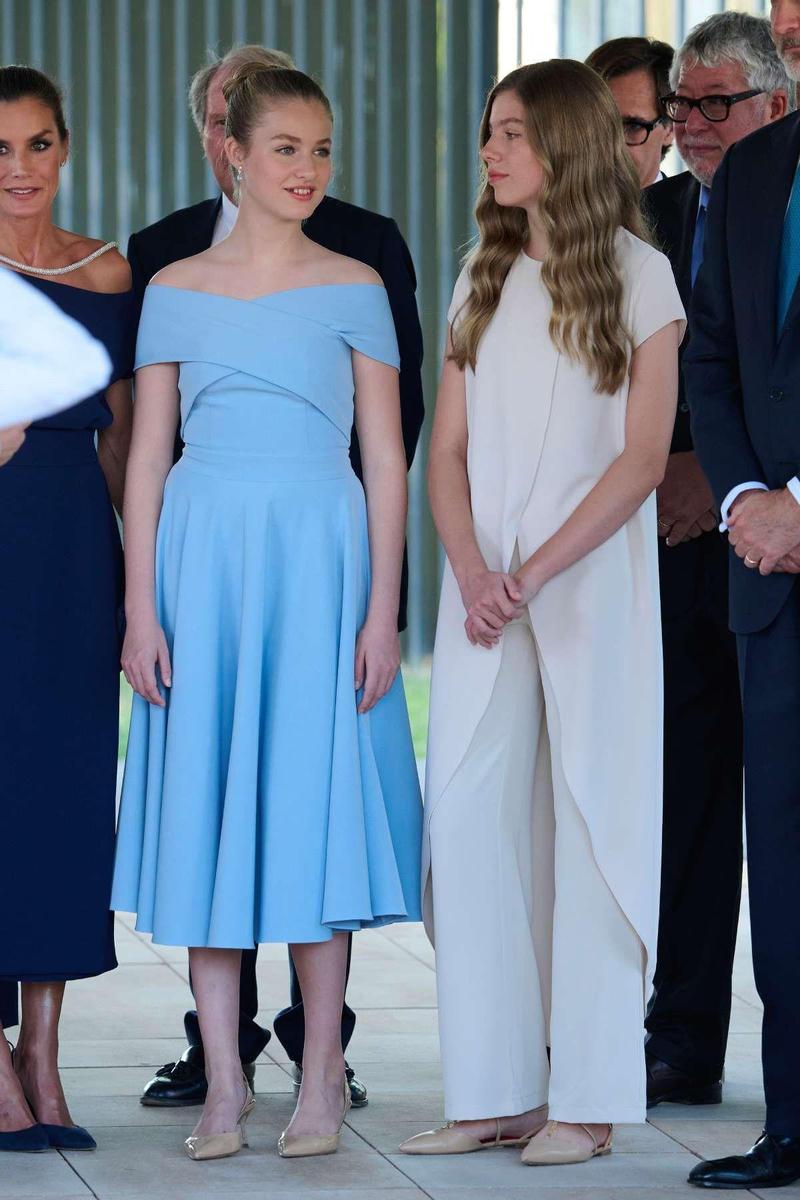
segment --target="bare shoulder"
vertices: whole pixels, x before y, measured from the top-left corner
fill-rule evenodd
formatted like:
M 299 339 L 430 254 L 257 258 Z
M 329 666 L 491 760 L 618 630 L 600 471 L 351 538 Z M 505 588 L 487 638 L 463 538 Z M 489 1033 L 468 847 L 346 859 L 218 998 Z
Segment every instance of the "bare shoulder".
M 110 244 L 106 241 L 58 228 L 55 232 L 60 251 L 60 256 L 65 262 L 76 263 L 88 258 L 100 250 L 105 251 L 91 261 L 76 269 L 73 276 L 75 284 L 87 289 L 103 293 L 125 292 L 130 290 L 132 285 L 131 272 L 127 261 L 116 248 L 104 249 Z
M 190 288 L 195 289 L 207 278 L 208 268 L 208 262 L 207 251 L 200 254 L 176 261 L 162 268 L 153 278 L 151 282 L 156 284 L 178 288 Z
M 132 284 L 131 268 L 125 258 L 117 249 L 111 249 L 90 264 L 98 291 L 111 293 L 130 291 Z
M 358 260 L 353 258 L 330 251 L 326 251 L 320 259 L 319 265 L 325 277 L 325 282 L 332 283 L 359 284 L 371 284 L 383 286 L 383 282 L 380 276 L 374 269 Z

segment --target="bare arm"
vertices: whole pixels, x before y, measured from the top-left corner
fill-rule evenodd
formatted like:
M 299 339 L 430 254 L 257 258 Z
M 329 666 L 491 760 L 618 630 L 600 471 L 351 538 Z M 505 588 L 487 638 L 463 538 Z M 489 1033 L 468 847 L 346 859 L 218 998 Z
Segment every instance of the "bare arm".
M 367 712 L 391 687 L 400 665 L 400 654 L 397 621 L 407 509 L 407 469 L 401 429 L 398 372 L 391 367 L 353 350 L 356 428 L 361 449 L 364 488 L 366 493 L 371 572 L 371 585 L 367 617 L 358 637 L 355 668 L 355 689 L 364 689 L 358 712 Z
M 126 583 L 125 603 L 127 628 L 122 657 L 123 669 L 132 687 L 149 701 L 160 706 L 165 703 L 158 689 L 154 667 L 158 664 L 163 684 L 170 687 L 171 673 L 166 641 L 157 619 L 155 600 L 155 548 L 157 527 L 162 505 L 164 482 L 172 464 L 173 445 L 178 419 L 177 364 L 158 364 L 145 367 L 136 372 L 136 399 L 124 501 L 124 520 Z
M 113 505 L 118 513 L 122 515 L 125 475 L 131 439 L 132 423 L 132 408 L 131 385 L 130 380 L 118 380 L 107 389 L 106 398 L 113 417 L 111 425 L 98 434 L 98 458 L 105 477 Z
M 429 454 L 428 481 L 430 501 L 435 524 L 460 590 L 466 614 L 467 634 L 472 642 L 489 647 L 496 642 L 505 623 L 512 617 L 521 598 L 521 593 L 511 576 L 489 570 L 479 547 L 475 534 L 467 467 L 468 434 L 464 372 L 447 356 L 451 349 L 450 335 L 440 381 Z
M 544 584 L 601 545 L 625 524 L 662 480 L 668 456 L 677 402 L 679 325 L 674 321 L 651 336 L 634 351 L 631 364 L 631 379 L 627 407 L 624 449 L 559 530 L 525 562 L 517 573 L 526 600 L 531 599 Z

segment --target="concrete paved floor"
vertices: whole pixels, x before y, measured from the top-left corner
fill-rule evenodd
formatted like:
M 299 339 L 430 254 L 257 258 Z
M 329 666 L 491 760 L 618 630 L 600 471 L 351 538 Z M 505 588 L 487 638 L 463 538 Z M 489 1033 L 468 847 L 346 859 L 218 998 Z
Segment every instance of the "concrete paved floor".
M 742 920 L 735 981 L 736 991 L 724 1105 L 699 1109 L 662 1105 L 644 1127 L 618 1127 L 613 1155 L 578 1167 L 524 1169 L 514 1151 L 490 1152 L 459 1157 L 416 1159 L 396 1154 L 403 1137 L 442 1121 L 432 953 L 420 926 L 397 926 L 357 936 L 349 998 L 360 1019 L 348 1057 L 370 1090 L 370 1106 L 350 1114 L 339 1154 L 316 1160 L 281 1161 L 275 1141 L 294 1107 L 287 1062 L 274 1039 L 260 1059 L 257 1074 L 258 1105 L 249 1125 L 251 1146 L 235 1158 L 214 1163 L 193 1163 L 182 1154 L 181 1141 L 191 1130 L 197 1110 L 153 1110 L 140 1107 L 137 1095 L 155 1067 L 177 1056 L 183 1048 L 182 1015 L 188 1001 L 186 952 L 155 947 L 132 931 L 129 917 L 117 917 L 119 969 L 101 978 L 69 985 L 62 1029 L 62 1062 L 74 1118 L 94 1131 L 100 1146 L 95 1154 L 0 1155 L 0 1200 L 146 1200 L 241 1200 L 258 1196 L 273 1200 L 414 1200 L 566 1200 L 571 1197 L 599 1200 L 667 1200 L 700 1195 L 684 1181 L 697 1156 L 739 1152 L 760 1132 L 763 1111 L 759 1056 L 760 1009 L 750 970 L 747 928 Z M 287 973 L 284 947 L 264 946 L 258 961 L 263 1023 L 285 1002 Z M 800 1184 L 779 1194 L 800 1199 Z M 723 1200 L 735 1193 L 715 1192 Z

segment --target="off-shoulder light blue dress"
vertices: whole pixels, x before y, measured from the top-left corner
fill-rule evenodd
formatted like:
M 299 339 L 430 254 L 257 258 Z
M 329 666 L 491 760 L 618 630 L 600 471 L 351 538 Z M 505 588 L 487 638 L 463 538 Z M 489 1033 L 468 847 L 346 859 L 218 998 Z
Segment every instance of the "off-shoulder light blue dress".
M 178 362 L 184 454 L 168 475 L 156 540 L 156 601 L 172 658 L 173 680 L 164 710 L 135 696 L 119 818 L 112 907 L 137 913 L 137 927 L 162 944 L 246 948 L 260 942 L 326 941 L 334 932 L 420 918 L 421 800 L 401 677 L 368 714 L 358 715 L 354 679 L 355 641 L 366 614 L 370 582 L 365 496 L 348 460 L 354 396 L 352 349 L 398 368 L 399 358 L 390 307 L 380 284 L 338 284 L 283 291 L 250 301 L 152 284 L 146 291 L 135 365 Z

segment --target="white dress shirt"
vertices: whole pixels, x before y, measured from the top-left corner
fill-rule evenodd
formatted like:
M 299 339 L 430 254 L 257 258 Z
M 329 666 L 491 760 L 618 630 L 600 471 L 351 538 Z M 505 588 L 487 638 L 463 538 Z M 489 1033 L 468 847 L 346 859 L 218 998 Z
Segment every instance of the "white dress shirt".
M 14 271 L 0 268 L 0 428 L 37 420 L 63 410 L 99 391 L 110 380 L 111 363 L 104 346 L 80 324 Z
M 215 226 L 211 244 L 215 246 L 230 234 L 236 222 L 238 215 L 238 208 L 223 192 L 222 199 L 222 205 Z

